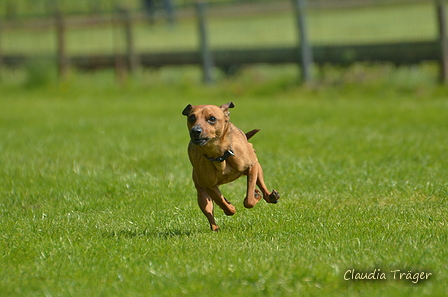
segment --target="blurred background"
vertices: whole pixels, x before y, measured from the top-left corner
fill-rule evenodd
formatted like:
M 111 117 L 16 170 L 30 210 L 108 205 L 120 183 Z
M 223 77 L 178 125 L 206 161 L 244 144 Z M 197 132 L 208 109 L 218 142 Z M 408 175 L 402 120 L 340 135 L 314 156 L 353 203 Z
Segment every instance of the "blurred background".
M 299 14 L 304 18 L 308 40 L 312 49 L 314 65 L 339 64 L 346 65 L 361 61 L 385 61 L 394 64 L 416 64 L 426 61 L 441 61 L 444 6 L 444 1 L 424 0 L 220 0 L 206 0 L 204 14 L 200 15 L 196 0 L 4 0 L 0 4 L 0 67 L 8 68 L 18 66 L 33 58 L 55 61 L 59 70 L 59 75 L 64 76 L 70 68 L 88 69 L 115 68 L 117 72 L 132 71 L 141 67 L 161 67 L 167 65 L 199 65 L 205 61 L 200 54 L 202 45 L 200 19 L 205 29 L 207 50 L 211 53 L 212 65 L 230 74 L 241 66 L 260 63 L 276 64 L 301 63 Z

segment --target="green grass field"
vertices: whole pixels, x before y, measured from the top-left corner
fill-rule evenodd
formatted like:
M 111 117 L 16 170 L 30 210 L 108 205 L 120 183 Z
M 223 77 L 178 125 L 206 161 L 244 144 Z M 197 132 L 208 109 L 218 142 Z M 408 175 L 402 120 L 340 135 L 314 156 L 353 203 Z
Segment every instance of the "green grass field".
M 250 69 L 236 78 L 224 80 L 214 87 L 202 87 L 197 81 L 197 73 L 185 70 L 164 70 L 119 87 L 108 73 L 75 75 L 70 81 L 27 88 L 4 81 L 0 86 L 0 268 L 0 296 L 389 296 L 444 296 L 448 294 L 447 198 L 448 194 L 448 90 L 431 83 L 431 75 L 422 74 L 422 67 L 403 70 L 379 71 L 380 83 L 351 82 L 339 87 L 325 84 L 320 87 L 300 88 L 294 86 L 295 78 L 292 70 L 269 67 Z M 269 187 L 281 191 L 282 198 L 278 205 L 259 204 L 249 211 L 243 208 L 245 185 L 244 179 L 222 187 L 225 196 L 237 206 L 237 214 L 231 218 L 216 210 L 220 233 L 213 233 L 197 205 L 186 148 L 189 140 L 182 110 L 188 104 L 221 104 L 233 100 L 232 122 L 244 130 L 263 129 L 253 139 Z M 348 280 L 351 268 L 358 272 L 384 271 L 387 280 Z M 393 277 L 394 270 L 432 273 L 428 280 L 412 281 Z M 356 77 L 362 65 L 339 76 Z
M 347 9 L 317 9 L 309 11 L 309 33 L 311 41 L 314 45 L 331 44 L 350 44 L 430 40 L 437 39 L 437 28 L 435 8 L 432 2 L 401 5 L 393 5 L 366 7 Z M 266 14 L 213 17 L 208 17 L 211 47 L 216 49 L 288 46 L 295 46 L 297 42 L 296 21 L 292 10 L 288 12 Z M 140 52 L 196 50 L 198 46 L 197 20 L 194 18 L 182 19 L 173 27 L 169 27 L 163 21 L 151 26 L 145 22 L 136 23 L 133 27 L 136 51 Z M 108 54 L 125 51 L 125 40 L 122 27 L 101 24 L 96 26 L 71 28 L 67 28 L 67 50 L 70 55 L 89 54 Z M 20 28 L 4 30 L 2 34 L 2 52 L 9 54 L 17 54 L 52 55 L 56 53 L 55 29 L 50 27 L 46 30 L 37 30 Z

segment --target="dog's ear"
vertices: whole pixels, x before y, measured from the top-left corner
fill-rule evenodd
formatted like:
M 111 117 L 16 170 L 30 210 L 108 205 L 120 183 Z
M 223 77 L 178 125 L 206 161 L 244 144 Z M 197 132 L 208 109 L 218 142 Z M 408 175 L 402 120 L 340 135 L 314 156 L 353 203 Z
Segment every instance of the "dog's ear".
M 188 104 L 184 109 L 182 113 L 182 115 L 187 116 L 190 114 L 191 110 L 194 106 L 190 104 Z
M 229 108 L 233 108 L 234 106 L 233 102 L 229 102 L 227 103 L 220 106 L 220 107 L 223 111 L 227 111 Z
M 222 109 L 222 110 L 226 118 L 226 120 L 228 120 L 230 116 L 230 112 L 228 110 L 229 108 L 233 108 L 234 106 L 233 102 L 229 102 L 229 103 L 224 104 L 219 107 Z

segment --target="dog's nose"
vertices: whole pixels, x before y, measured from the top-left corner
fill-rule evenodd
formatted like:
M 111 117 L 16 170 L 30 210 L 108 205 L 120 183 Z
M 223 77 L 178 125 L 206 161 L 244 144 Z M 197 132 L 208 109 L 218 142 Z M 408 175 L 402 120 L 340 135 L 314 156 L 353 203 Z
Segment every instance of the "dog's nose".
M 199 126 L 194 126 L 193 128 L 192 126 L 191 132 L 190 130 L 191 135 L 197 137 L 203 132 L 201 127 Z

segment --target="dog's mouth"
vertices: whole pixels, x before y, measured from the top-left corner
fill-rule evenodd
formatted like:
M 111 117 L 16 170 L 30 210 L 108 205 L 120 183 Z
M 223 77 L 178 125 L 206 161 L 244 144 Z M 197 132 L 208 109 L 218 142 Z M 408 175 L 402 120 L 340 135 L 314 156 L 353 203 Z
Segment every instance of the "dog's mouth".
M 196 145 L 201 146 L 205 145 L 209 140 L 209 138 L 207 137 L 205 138 L 191 138 L 192 143 Z

